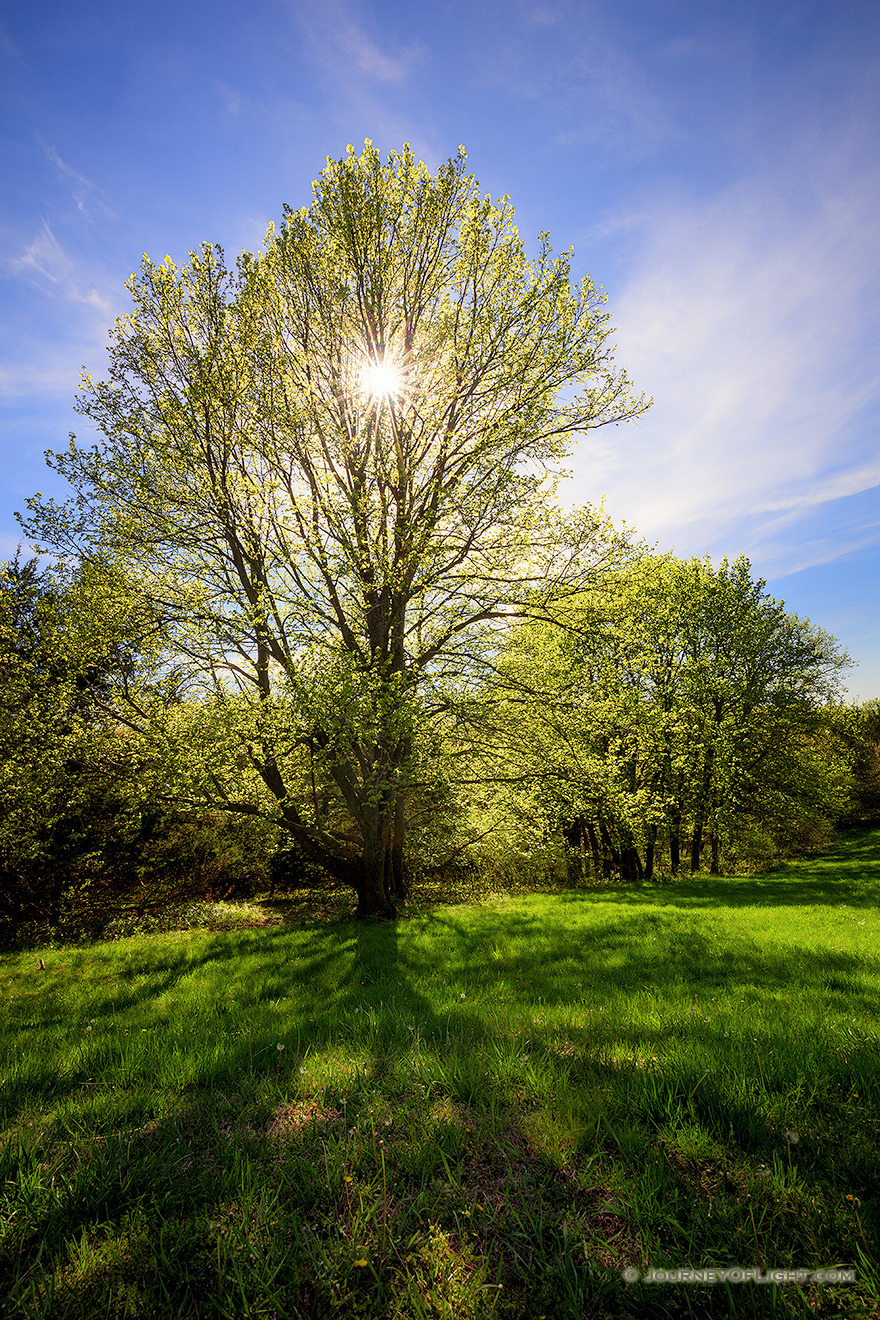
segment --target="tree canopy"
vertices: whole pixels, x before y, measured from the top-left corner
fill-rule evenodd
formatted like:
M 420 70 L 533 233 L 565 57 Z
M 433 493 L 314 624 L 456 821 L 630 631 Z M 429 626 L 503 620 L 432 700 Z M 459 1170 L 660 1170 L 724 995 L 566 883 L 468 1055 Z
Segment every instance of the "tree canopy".
M 463 150 L 432 174 L 406 147 L 383 162 L 369 143 L 326 165 L 309 208 L 289 210 L 257 254 L 244 253 L 230 269 L 220 248 L 206 244 L 182 267 L 146 260 L 129 284 L 133 306 L 112 328 L 108 380 L 85 380 L 78 407 L 102 434 L 96 448 L 72 444 L 50 460 L 77 492 L 69 506 L 33 499 L 25 528 L 55 551 L 83 554 L 137 587 L 151 616 L 159 619 L 179 676 L 214 712 L 214 761 L 207 778 L 213 800 L 232 810 L 270 815 L 281 823 L 302 853 L 357 890 L 360 913 L 389 913 L 404 883 L 408 805 L 426 785 L 431 715 L 444 708 L 451 686 L 475 681 L 513 617 L 545 618 L 624 553 L 625 545 L 591 509 L 564 518 L 553 501 L 557 465 L 578 433 L 632 419 L 647 407 L 614 364 L 604 295 L 588 279 L 573 284 L 569 254 L 553 255 L 546 233 L 530 259 L 517 233 L 510 201 L 486 198 L 466 168 Z M 133 702 L 126 718 L 169 730 L 175 720 L 153 689 Z
M 596 867 L 633 879 L 651 875 L 658 851 L 667 849 L 669 870 L 677 872 L 686 849 L 691 871 L 699 871 L 708 844 L 711 870 L 718 872 L 722 850 L 735 855 L 749 829 L 766 836 L 770 856 L 801 827 L 835 820 L 846 807 L 849 778 L 845 749 L 835 730 L 839 676 L 850 660 L 828 634 L 785 610 L 784 603 L 769 596 L 745 557 L 715 566 L 708 560 L 644 554 L 602 579 L 597 589 L 567 601 L 555 622 L 522 625 L 510 635 L 493 695 L 497 725 L 487 742 L 489 760 L 500 759 L 511 779 L 528 785 L 537 810 L 560 823 L 571 847 L 591 853 Z

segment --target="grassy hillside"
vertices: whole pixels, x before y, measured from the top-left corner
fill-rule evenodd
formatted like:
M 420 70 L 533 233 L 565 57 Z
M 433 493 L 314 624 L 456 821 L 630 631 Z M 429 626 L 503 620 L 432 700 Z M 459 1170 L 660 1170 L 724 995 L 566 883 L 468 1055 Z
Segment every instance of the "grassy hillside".
M 880 831 L 775 874 L 525 897 L 437 909 L 393 924 L 318 922 L 241 932 L 153 935 L 79 949 L 33 952 L 0 958 L 0 1312 L 45 1317 L 486 1317 L 879 1315 L 880 1205 Z M 622 1269 L 707 1267 L 855 1268 L 855 1285 L 624 1283 Z

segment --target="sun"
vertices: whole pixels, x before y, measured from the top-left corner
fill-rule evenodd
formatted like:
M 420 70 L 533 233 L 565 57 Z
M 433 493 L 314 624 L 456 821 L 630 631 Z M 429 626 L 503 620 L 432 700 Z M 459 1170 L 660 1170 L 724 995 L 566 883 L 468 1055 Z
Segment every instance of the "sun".
M 394 367 L 388 364 L 381 363 L 372 365 L 364 369 L 362 376 L 363 384 L 366 391 L 370 396 L 377 399 L 396 395 L 401 391 L 402 383 L 399 371 Z

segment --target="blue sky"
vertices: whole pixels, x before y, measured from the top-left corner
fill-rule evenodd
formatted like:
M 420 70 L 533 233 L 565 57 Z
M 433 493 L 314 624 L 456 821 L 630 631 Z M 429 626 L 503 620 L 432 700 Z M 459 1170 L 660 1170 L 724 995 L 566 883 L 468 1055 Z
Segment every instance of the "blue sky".
M 605 287 L 617 331 L 618 359 L 656 404 L 637 424 L 589 433 L 574 450 L 569 497 L 594 501 L 605 495 L 610 515 L 677 553 L 747 554 L 775 595 L 840 638 L 857 662 L 848 689 L 860 700 L 880 696 L 880 221 L 880 7 L 875 0 L 616 0 L 395 3 L 331 0 L 136 0 L 23 3 L 0 4 L 0 144 L 4 185 L 0 199 L 0 556 L 12 553 L 20 536 L 12 513 L 35 491 L 63 493 L 41 456 L 87 430 L 70 409 L 81 367 L 102 374 L 108 327 L 127 305 L 124 283 L 144 254 L 180 260 L 203 240 L 219 241 L 230 254 L 256 246 L 285 203 L 304 206 L 325 160 L 370 137 L 384 153 L 407 141 L 434 168 L 462 143 L 486 192 L 511 195 L 526 244 L 547 228 L 557 248 L 575 247 L 574 268 Z

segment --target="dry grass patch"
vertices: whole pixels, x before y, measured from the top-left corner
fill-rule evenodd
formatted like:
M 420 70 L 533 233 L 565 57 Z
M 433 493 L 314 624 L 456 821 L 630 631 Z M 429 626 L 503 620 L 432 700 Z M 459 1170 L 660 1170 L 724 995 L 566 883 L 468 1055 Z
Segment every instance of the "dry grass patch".
M 266 1130 L 269 1137 L 278 1140 L 283 1140 L 311 1126 L 337 1124 L 342 1118 L 338 1110 L 329 1107 L 314 1099 L 305 1099 L 296 1101 L 287 1101 L 276 1108 Z

